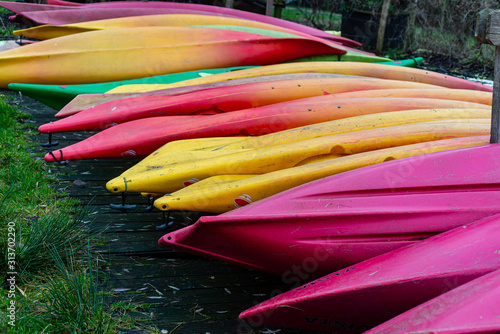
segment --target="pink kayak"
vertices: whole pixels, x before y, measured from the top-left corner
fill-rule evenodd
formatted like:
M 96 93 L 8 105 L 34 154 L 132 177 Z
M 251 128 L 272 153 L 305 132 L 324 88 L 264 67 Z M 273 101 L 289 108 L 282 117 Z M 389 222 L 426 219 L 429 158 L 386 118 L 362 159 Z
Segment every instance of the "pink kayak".
M 416 333 L 455 334 L 500 333 L 500 270 L 496 270 L 450 291 L 392 319 L 385 323 L 365 333 L 368 334 L 393 334 Z
M 410 309 L 474 279 L 500 268 L 500 238 L 500 215 L 496 215 L 451 230 L 409 246 L 404 247 L 354 265 L 330 274 L 259 304 L 240 314 L 240 318 L 247 322 L 248 327 L 266 325 L 343 333 L 361 333 Z M 306 264 L 313 263 L 314 257 Z
M 383 112 L 432 108 L 438 109 L 449 108 L 457 108 L 455 101 L 424 99 L 403 99 L 393 98 L 380 101 L 374 106 L 374 99 L 365 99 L 352 105 L 346 104 L 340 110 L 331 108 L 331 102 L 327 101 L 315 107 L 309 108 L 310 104 L 297 104 L 293 107 L 286 106 L 286 103 L 224 113 L 189 120 L 181 124 L 172 116 L 145 118 L 117 125 L 94 135 L 84 140 L 45 156 L 46 162 L 55 162 L 61 155 L 66 160 L 73 160 L 99 158 L 139 157 L 148 155 L 168 142 L 185 139 L 215 137 L 256 135 L 257 136 L 272 133 L 302 126 L 344 118 Z M 484 106 L 463 102 L 462 108 L 470 109 L 476 107 L 482 108 Z
M 95 8 L 102 9 L 109 8 L 114 10 L 124 8 L 142 9 L 145 8 L 162 8 L 197 11 L 212 15 L 217 15 L 240 18 L 269 24 L 301 32 L 310 35 L 331 40 L 349 47 L 358 47 L 362 44 L 344 37 L 333 35 L 317 29 L 293 22 L 269 16 L 223 7 L 207 5 L 187 3 L 164 2 L 158 1 L 151 2 L 133 1 L 114 1 L 112 2 L 105 2 L 86 4 L 82 6 L 73 7 L 78 9 Z M 63 4 L 65 2 L 56 2 L 53 3 Z
M 222 215 L 203 217 L 195 224 L 166 235 L 159 241 L 160 245 L 282 276 L 283 278 L 301 281 L 313 279 L 354 264 L 458 226 L 498 213 L 500 196 L 500 144 L 441 152 L 392 161 L 336 175 L 303 185 Z M 294 276 L 293 268 L 302 268 L 302 276 Z

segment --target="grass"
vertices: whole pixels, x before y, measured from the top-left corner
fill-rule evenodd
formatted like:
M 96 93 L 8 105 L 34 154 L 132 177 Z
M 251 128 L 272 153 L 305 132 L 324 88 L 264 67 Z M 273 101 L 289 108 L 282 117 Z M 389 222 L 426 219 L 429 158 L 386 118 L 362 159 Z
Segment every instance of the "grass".
M 57 180 L 35 151 L 35 144 L 30 144 L 28 138 L 36 133 L 29 117 L 7 103 L 7 98 L 0 96 L 0 277 L 3 287 L 0 300 L 0 333 L 115 333 L 120 328 L 145 328 L 140 319 L 132 319 L 125 311 L 139 307 L 123 303 L 118 306 L 106 307 L 104 301 L 107 293 L 104 275 L 96 270 L 98 266 L 88 246 L 97 241 L 98 231 L 89 230 L 85 208 L 80 208 L 77 202 L 65 196 L 61 189 L 55 190 Z M 15 308 L 15 320 L 12 314 L 9 308 Z

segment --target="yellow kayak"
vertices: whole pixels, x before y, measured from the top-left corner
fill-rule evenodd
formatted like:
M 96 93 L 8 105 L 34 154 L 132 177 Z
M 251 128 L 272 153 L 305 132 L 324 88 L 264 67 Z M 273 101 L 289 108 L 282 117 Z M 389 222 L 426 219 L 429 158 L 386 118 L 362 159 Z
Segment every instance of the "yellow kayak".
M 477 137 L 467 137 L 434 141 L 376 150 L 368 152 L 355 154 L 299 167 L 295 167 L 239 180 L 213 185 L 210 178 L 200 182 L 195 192 L 189 191 L 189 187 L 157 199 L 154 204 L 159 210 L 185 210 L 218 213 L 226 212 L 238 207 L 240 203 L 251 203 L 305 183 L 332 175 L 383 162 L 407 157 L 448 150 L 487 144 L 490 136 L 479 136 Z M 207 187 L 203 187 L 203 182 L 208 183 Z
M 107 92 L 108 93 L 130 93 L 145 92 L 171 88 L 189 86 L 246 78 L 262 76 L 295 73 L 329 73 L 360 76 L 394 80 L 418 82 L 423 83 L 450 88 L 478 90 L 492 92 L 492 87 L 487 86 L 451 76 L 426 70 L 412 68 L 408 68 L 370 63 L 350 62 L 307 62 L 299 63 L 292 63 L 263 66 L 257 68 L 247 69 L 226 73 L 216 74 L 208 77 L 198 78 L 172 84 L 134 85 L 126 85 L 118 87 Z
M 242 152 L 229 154 L 207 159 L 161 166 L 150 171 L 113 179 L 107 183 L 107 189 L 113 192 L 135 192 L 170 193 L 184 187 L 184 182 L 194 179 L 202 180 L 211 176 L 233 174 L 262 174 L 293 167 L 298 165 L 304 161 L 318 157 L 322 159 L 332 156 L 346 155 L 421 142 L 432 141 L 450 138 L 484 135 L 489 134 L 490 120 L 484 119 L 462 119 L 460 120 L 449 120 L 400 125 L 333 135 L 309 139 Z
M 278 38 L 243 32 L 217 29 L 188 27 L 139 27 L 110 29 L 66 36 L 39 42 L 15 49 L 0 52 L 0 87 L 7 87 L 8 83 L 75 84 L 113 81 L 205 69 L 252 65 L 256 66 L 279 63 L 298 58 L 305 54 L 315 55 L 326 54 L 339 54 L 347 52 L 328 44 L 298 36 L 294 37 Z
M 120 177 L 125 177 L 176 163 L 182 163 L 190 161 L 201 160 L 234 153 L 309 139 L 337 134 L 378 128 L 398 125 L 452 119 L 482 119 L 489 120 L 491 116 L 491 111 L 481 109 L 424 109 L 422 110 L 410 110 L 380 113 L 347 118 L 315 124 L 255 137 L 234 137 L 212 138 L 193 139 L 170 142 L 159 149 L 123 173 Z

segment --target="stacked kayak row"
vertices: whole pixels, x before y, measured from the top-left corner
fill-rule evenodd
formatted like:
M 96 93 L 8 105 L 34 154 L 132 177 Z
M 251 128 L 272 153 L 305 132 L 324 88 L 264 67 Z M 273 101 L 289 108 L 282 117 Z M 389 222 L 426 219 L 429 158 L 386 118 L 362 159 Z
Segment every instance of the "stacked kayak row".
M 97 131 L 80 142 L 46 153 L 46 162 L 104 158 L 142 158 L 135 166 L 111 178 L 105 187 L 114 194 L 140 193 L 153 201 L 159 211 L 185 210 L 209 213 L 194 224 L 166 234 L 158 242 L 162 246 L 278 275 L 296 288 L 240 313 L 248 330 L 265 325 L 347 333 L 403 333 L 417 331 L 461 333 L 500 331 L 498 280 L 500 267 L 499 240 L 500 146 L 489 144 L 492 96 L 492 87 L 414 67 L 420 60 L 397 62 L 355 49 L 357 42 L 286 21 L 220 7 L 178 3 L 117 1 L 112 3 L 82 4 L 51 0 L 45 5 L 0 1 L 0 5 L 17 13 L 12 19 L 35 27 L 15 32 L 20 36 L 37 39 L 33 44 L 0 53 L 0 85 L 26 94 L 58 110 L 53 121 L 38 128 L 51 136 L 60 132 Z

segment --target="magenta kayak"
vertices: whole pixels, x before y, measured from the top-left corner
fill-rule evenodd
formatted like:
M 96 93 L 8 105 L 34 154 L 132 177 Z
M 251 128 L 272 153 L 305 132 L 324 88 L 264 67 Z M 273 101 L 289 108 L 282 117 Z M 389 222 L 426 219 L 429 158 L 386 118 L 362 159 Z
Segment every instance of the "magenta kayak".
M 398 249 L 330 274 L 259 304 L 240 314 L 240 318 L 247 322 L 248 327 L 266 325 L 345 333 L 361 333 L 410 309 L 474 279 L 500 268 L 500 240 L 498 236 L 500 232 L 500 215 L 495 215 L 451 230 L 409 246 Z
M 394 318 L 387 322 L 365 333 L 367 334 L 387 334 L 422 333 L 464 334 L 469 333 L 500 333 L 500 269 L 483 276 L 452 290 Z
M 306 26 L 293 22 L 269 16 L 223 7 L 207 5 L 187 3 L 164 2 L 158 1 L 151 2 L 133 1 L 114 1 L 112 2 L 104 2 L 88 4 L 82 6 L 74 7 L 79 9 L 94 8 L 103 9 L 108 8 L 112 9 L 129 8 L 136 9 L 151 8 L 155 9 L 162 8 L 197 11 L 207 13 L 211 15 L 217 15 L 241 18 L 269 24 L 297 31 L 314 36 L 331 40 L 349 47 L 358 47 L 362 44 L 347 38 L 330 34 L 318 29 Z M 64 2 L 56 2 L 58 4 L 64 4 Z
M 499 213 L 500 187 L 500 145 L 488 145 L 477 147 L 441 152 L 392 161 L 336 175 L 303 185 L 222 215 L 203 217 L 195 224 L 166 235 L 159 242 L 161 246 L 175 249 L 263 271 L 304 282 L 368 259 L 403 246 L 410 245 L 428 237 L 491 215 Z M 294 275 L 294 269 L 301 272 L 301 277 Z

